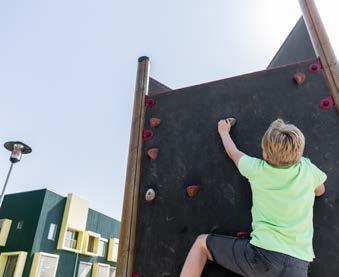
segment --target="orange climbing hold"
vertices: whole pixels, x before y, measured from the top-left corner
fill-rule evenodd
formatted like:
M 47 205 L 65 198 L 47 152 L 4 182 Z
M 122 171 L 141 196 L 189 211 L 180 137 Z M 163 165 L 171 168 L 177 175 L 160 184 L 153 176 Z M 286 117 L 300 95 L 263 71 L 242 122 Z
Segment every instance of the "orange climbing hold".
M 156 160 L 158 156 L 159 150 L 158 148 L 152 148 L 147 151 L 148 157 L 152 160 Z
M 189 198 L 194 198 L 196 196 L 200 189 L 200 186 L 195 184 L 193 185 L 189 185 L 186 189 L 187 195 L 188 193 Z
M 303 73 L 297 72 L 299 73 L 295 73 L 293 79 L 294 77 L 294 81 L 299 85 L 301 85 L 305 82 L 306 78 L 306 75 Z

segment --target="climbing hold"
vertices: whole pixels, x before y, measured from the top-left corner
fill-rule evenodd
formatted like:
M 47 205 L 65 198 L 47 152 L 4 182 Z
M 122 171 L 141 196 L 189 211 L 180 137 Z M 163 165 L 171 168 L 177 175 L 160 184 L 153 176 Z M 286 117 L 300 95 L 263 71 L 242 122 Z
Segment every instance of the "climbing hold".
M 200 186 L 195 184 L 191 185 L 189 185 L 186 189 L 187 195 L 188 193 L 189 198 L 194 198 L 197 194 L 200 188 Z
M 247 238 L 251 235 L 250 234 L 249 232 L 239 231 L 241 232 L 237 232 L 236 237 L 241 238 Z
M 299 73 L 295 73 L 293 77 L 294 81 L 299 85 L 302 85 L 306 79 L 306 75 L 304 73 L 298 72 Z
M 132 276 L 133 277 L 142 277 L 138 274 L 133 273 Z
M 329 96 L 323 99 L 321 99 L 320 104 L 320 108 L 324 110 L 328 110 L 332 108 L 333 108 L 334 104 L 334 101 L 332 96 Z
M 161 120 L 158 118 L 151 118 L 150 121 L 150 126 L 153 128 L 157 127 L 159 124 L 160 126 Z
M 148 157 L 152 160 L 156 160 L 159 152 L 159 149 L 157 148 L 151 148 L 147 151 Z
M 231 124 L 232 128 L 236 123 L 236 119 L 234 118 L 226 118 L 225 121 L 227 121 Z
M 155 196 L 155 191 L 151 188 L 149 189 L 148 189 L 145 195 L 145 196 L 146 201 L 152 201 L 154 200 L 156 195 Z
M 152 139 L 154 135 L 152 131 L 148 129 L 144 130 L 142 135 L 143 139 L 143 140 L 148 141 L 146 140 L 150 140 Z
M 145 106 L 148 108 L 150 108 L 154 106 L 155 104 L 155 100 L 151 98 L 145 98 Z
M 319 61 L 316 62 L 311 64 L 310 64 L 308 68 L 309 72 L 314 73 L 316 73 L 320 71 L 321 69 L 321 65 Z

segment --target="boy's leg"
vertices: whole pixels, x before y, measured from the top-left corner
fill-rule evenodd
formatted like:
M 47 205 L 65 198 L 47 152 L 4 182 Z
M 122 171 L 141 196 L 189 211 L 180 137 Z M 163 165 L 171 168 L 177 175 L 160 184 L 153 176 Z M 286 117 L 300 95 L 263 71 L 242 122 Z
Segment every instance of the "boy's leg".
M 248 264 L 245 257 L 245 254 L 249 239 L 239 239 L 234 237 L 212 234 L 207 235 L 200 235 L 192 247 L 187 257 L 181 273 L 180 277 L 200 277 L 207 260 L 210 260 L 225 268 L 241 275 L 246 276 L 245 272 L 248 272 Z
M 212 256 L 213 261 L 224 268 L 229 270 L 242 276 L 255 276 L 257 275 L 248 274 L 250 270 L 246 255 L 247 247 L 249 243 L 249 238 L 240 238 L 228 236 L 214 234 L 210 234 L 207 238 L 206 244 L 208 249 Z
M 189 252 L 181 272 L 180 277 L 200 277 L 204 267 L 207 260 L 212 260 L 212 257 L 206 245 L 206 240 L 208 236 L 208 235 L 204 234 L 203 235 L 199 235 Z

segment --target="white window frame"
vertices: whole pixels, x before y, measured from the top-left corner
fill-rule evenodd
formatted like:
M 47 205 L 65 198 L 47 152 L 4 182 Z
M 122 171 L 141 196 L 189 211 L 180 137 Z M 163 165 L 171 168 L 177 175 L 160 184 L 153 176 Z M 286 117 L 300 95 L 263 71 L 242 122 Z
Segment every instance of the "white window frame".
M 77 248 L 80 232 L 76 230 L 74 230 L 70 228 L 69 227 L 66 231 L 65 236 L 64 246 L 70 249 L 76 250 Z M 76 233 L 76 239 L 71 239 L 67 238 L 67 233 L 69 232 Z M 69 242 L 72 244 L 70 245 L 66 244 Z
M 59 259 L 59 255 L 57 255 L 46 253 L 41 252 L 41 256 L 40 257 L 38 266 L 37 270 L 36 277 L 39 277 L 41 272 L 40 273 L 41 268 L 41 264 L 43 257 L 52 258 L 53 258 L 55 262 L 54 266 L 56 267 L 52 269 L 54 270 L 53 271 L 51 277 L 53 276 L 54 277 L 57 271 Z
M 89 265 L 90 267 L 90 271 L 89 271 L 92 277 L 93 266 L 92 266 L 93 264 L 89 262 L 81 261 L 80 261 L 78 266 L 78 270 L 77 277 L 81 277 L 81 275 L 79 275 L 80 265 L 80 264 Z
M 49 229 L 48 236 L 48 240 L 54 241 L 55 239 L 55 238 L 57 231 L 58 225 L 54 223 L 51 223 Z M 54 226 L 54 229 L 52 229 L 52 226 Z
M 107 273 L 109 274 L 105 274 L 109 276 L 110 272 L 110 265 L 108 264 L 98 263 L 97 271 L 96 274 L 101 277 L 101 275 L 99 275 L 101 267 L 102 269 L 106 269 L 106 273 Z
M 114 237 L 114 242 L 112 243 L 114 243 L 112 251 L 113 251 L 112 255 L 113 257 L 113 261 L 117 262 L 118 254 L 119 243 L 119 239 L 115 238 Z
M 100 238 L 99 242 L 98 251 L 98 256 L 101 257 L 107 257 L 108 253 L 108 246 L 109 248 L 108 241 L 109 243 L 108 239 L 104 238 Z M 101 251 L 100 253 L 100 242 L 102 241 L 106 243 L 106 246 L 105 253 L 103 256 Z

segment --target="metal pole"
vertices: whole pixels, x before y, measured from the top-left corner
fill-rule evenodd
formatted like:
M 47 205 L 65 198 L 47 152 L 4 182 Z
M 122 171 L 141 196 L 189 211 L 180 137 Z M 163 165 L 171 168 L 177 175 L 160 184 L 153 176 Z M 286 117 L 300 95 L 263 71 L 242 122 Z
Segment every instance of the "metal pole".
M 78 259 L 79 253 L 76 253 L 75 261 L 74 266 L 73 273 L 73 277 L 76 277 L 76 268 L 77 270 Z
M 134 262 L 137 212 L 138 201 L 140 182 L 141 155 L 142 151 L 142 132 L 144 127 L 145 101 L 145 96 L 148 92 L 150 62 L 148 57 L 140 57 L 138 61 L 138 66 L 136 83 L 134 101 L 132 121 L 127 168 L 123 207 L 121 225 L 119 243 L 118 259 L 116 277 L 132 277 Z
M 12 162 L 8 172 L 6 180 L 1 193 L 0 200 L 0 208 L 2 205 L 2 203 L 5 195 L 5 191 L 7 186 L 10 175 L 14 164 Z
M 339 112 L 339 69 L 336 57 L 323 24 L 315 3 L 314 0 L 299 0 L 305 22 L 311 37 L 312 42 L 317 54 L 321 61 L 324 71 L 327 82 L 331 93 L 334 100 L 337 111 Z

